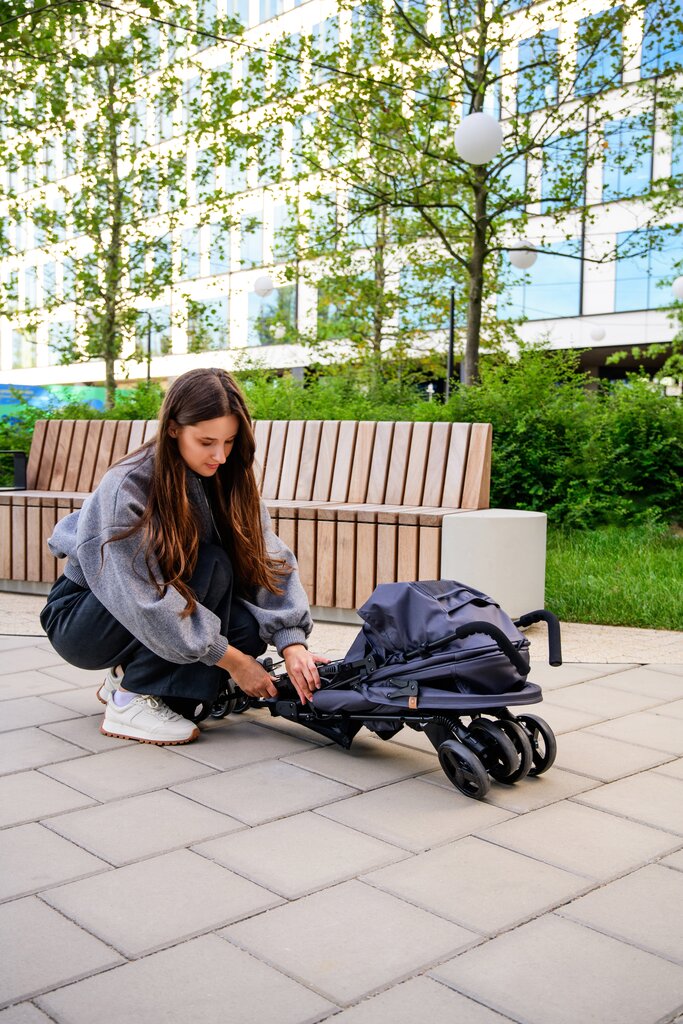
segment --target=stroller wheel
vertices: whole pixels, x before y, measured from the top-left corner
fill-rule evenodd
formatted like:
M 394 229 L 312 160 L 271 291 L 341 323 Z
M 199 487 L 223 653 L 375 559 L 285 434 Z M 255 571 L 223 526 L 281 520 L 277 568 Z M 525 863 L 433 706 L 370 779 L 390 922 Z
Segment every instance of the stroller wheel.
M 511 776 L 516 775 L 522 761 L 512 740 L 498 722 L 494 722 L 484 718 L 475 718 L 469 726 L 470 733 L 483 744 L 485 749 L 481 757 L 482 762 L 490 775 L 494 780 L 505 783 L 517 780 Z
M 228 687 L 219 694 L 208 716 L 214 719 L 221 719 L 234 712 L 237 699 L 232 681 L 229 681 Z
M 489 791 L 490 783 L 487 773 L 478 757 L 463 744 L 456 740 L 446 740 L 438 747 L 438 755 L 441 766 L 452 785 L 465 795 L 474 799 L 482 799 Z
M 530 771 L 533 765 L 533 751 L 529 737 L 523 726 L 513 719 L 499 719 L 498 724 L 512 742 L 519 757 L 519 766 L 507 778 L 499 780 L 507 784 L 513 784 L 526 776 Z
M 531 742 L 533 763 L 528 773 L 533 776 L 540 775 L 549 769 L 555 761 L 557 750 L 556 738 L 550 726 L 540 717 L 530 714 L 519 715 L 516 719 L 525 729 Z
M 232 710 L 232 714 L 241 714 L 248 710 L 250 706 L 250 698 L 239 690 L 234 699 L 234 706 Z

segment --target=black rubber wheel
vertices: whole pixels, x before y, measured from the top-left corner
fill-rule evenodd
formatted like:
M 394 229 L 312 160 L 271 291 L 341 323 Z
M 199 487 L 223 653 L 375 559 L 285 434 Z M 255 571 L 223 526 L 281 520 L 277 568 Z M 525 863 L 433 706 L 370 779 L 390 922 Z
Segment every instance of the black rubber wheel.
M 499 719 L 498 724 L 512 742 L 519 757 L 519 764 L 516 770 L 508 777 L 499 781 L 511 785 L 524 778 L 530 771 L 533 765 L 533 751 L 529 736 L 523 726 L 514 719 Z
M 208 716 L 214 719 L 221 719 L 234 712 L 236 704 L 238 699 L 235 693 L 234 687 L 230 681 L 229 686 L 219 694 Z
M 530 740 L 532 749 L 533 763 L 528 775 L 535 776 L 540 775 L 547 771 L 555 761 L 557 750 L 556 738 L 550 726 L 538 716 L 530 714 L 517 715 L 517 721 L 524 727 Z
M 234 699 L 235 701 L 232 711 L 233 714 L 241 714 L 248 710 L 250 706 L 250 697 L 240 691 L 239 691 Z
M 501 727 L 499 723 L 483 718 L 475 718 L 469 726 L 469 732 L 485 745 L 484 755 L 479 756 L 490 776 L 495 780 L 501 782 L 507 782 L 520 766 L 520 757 L 512 740 Z
M 483 765 L 475 753 L 457 740 L 446 740 L 440 746 L 438 750 L 439 761 L 443 770 L 453 786 L 465 795 L 473 799 L 482 799 L 490 789 L 490 781 Z

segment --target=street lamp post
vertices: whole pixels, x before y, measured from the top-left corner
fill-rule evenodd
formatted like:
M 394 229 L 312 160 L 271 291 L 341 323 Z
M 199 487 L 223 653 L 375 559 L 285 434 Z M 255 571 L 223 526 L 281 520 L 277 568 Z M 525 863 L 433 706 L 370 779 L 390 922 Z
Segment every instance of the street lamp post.
M 147 385 L 150 386 L 151 376 L 151 354 L 152 332 L 152 318 L 149 312 L 147 312 Z
M 447 363 L 447 369 L 445 387 L 445 400 L 449 401 L 451 381 L 453 377 L 454 369 L 454 351 L 455 329 L 455 286 L 451 284 L 450 291 L 449 322 L 449 333 Z

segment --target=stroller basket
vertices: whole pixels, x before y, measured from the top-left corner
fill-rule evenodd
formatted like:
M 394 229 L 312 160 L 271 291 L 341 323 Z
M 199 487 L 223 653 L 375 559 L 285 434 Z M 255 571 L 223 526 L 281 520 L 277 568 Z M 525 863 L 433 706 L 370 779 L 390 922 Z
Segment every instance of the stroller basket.
M 321 688 L 303 705 L 286 674 L 277 679 L 278 697 L 251 700 L 232 688 L 216 703 L 214 718 L 255 707 L 268 708 L 272 716 L 283 716 L 329 738 L 348 749 L 362 725 L 386 740 L 405 727 L 424 732 L 438 753 L 440 764 L 454 786 L 466 795 L 480 800 L 488 791 L 491 779 L 508 784 L 547 771 L 554 761 L 557 746 L 551 729 L 540 717 L 526 713 L 513 715 L 507 705 L 521 707 L 542 701 L 541 687 L 527 680 L 529 670 L 528 641 L 518 628 L 542 621 L 547 622 L 551 665 L 561 665 L 559 622 L 551 613 L 541 609 L 513 622 L 491 598 L 458 582 L 441 581 L 380 585 L 359 612 L 365 623 L 345 658 L 320 667 Z

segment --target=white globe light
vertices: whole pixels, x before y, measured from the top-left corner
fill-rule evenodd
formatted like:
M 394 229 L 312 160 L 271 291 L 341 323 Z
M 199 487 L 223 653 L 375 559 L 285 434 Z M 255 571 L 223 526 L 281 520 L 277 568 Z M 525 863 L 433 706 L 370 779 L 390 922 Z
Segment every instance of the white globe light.
M 606 329 L 599 326 L 594 326 L 590 331 L 590 338 L 594 341 L 600 341 L 604 339 L 606 335 Z
M 269 275 L 264 275 L 255 280 L 254 287 L 254 292 L 261 297 L 264 298 L 271 294 L 275 288 L 272 280 Z
M 676 299 L 683 300 L 683 276 L 678 276 L 674 281 L 672 285 L 672 291 Z
M 491 116 L 482 112 L 478 112 L 467 115 L 456 129 L 454 139 L 456 149 L 460 157 L 465 161 L 474 165 L 482 165 L 493 159 L 501 150 L 503 143 L 503 132 L 501 126 L 497 120 Z
M 529 269 L 536 261 L 538 257 L 538 253 L 533 245 L 525 241 L 520 241 L 508 250 L 509 259 L 511 263 L 515 268 L 523 270 Z

